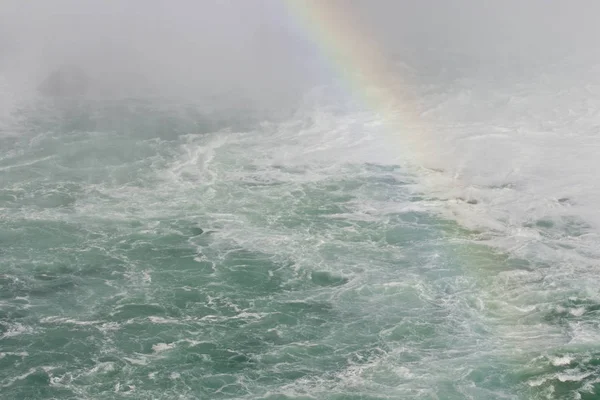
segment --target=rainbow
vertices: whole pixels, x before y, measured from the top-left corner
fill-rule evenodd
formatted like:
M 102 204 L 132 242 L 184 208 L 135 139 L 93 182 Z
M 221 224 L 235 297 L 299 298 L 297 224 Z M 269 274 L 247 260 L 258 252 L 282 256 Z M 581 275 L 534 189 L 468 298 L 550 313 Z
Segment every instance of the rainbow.
M 464 189 L 465 185 L 458 176 L 450 176 L 443 171 L 439 171 L 435 161 L 442 155 L 440 140 L 432 134 L 433 130 L 424 119 L 419 110 L 418 100 L 411 92 L 399 69 L 394 66 L 379 43 L 361 25 L 357 15 L 353 13 L 352 6 L 343 0 L 284 0 L 290 15 L 297 20 L 303 30 L 308 33 L 324 60 L 347 85 L 349 92 L 369 110 L 376 113 L 385 125 L 384 130 L 385 137 L 398 153 L 403 162 L 416 168 L 428 182 L 425 187 L 435 192 L 440 183 L 455 192 Z M 450 251 L 466 273 L 482 280 L 481 284 L 485 285 L 489 274 L 503 261 L 496 249 L 466 240 L 465 245 Z M 519 317 L 512 307 L 506 307 L 504 321 Z M 459 238 L 467 239 L 458 231 L 447 231 L 451 235 Z M 519 335 L 501 334 L 502 339 L 508 341 Z M 451 209 L 457 211 L 463 207 Z M 519 326 L 516 319 L 514 325 Z M 452 218 L 458 215 L 453 213 Z M 497 228 L 497 223 L 492 221 Z
M 417 102 L 407 89 L 407 84 L 403 80 L 398 71 L 386 56 L 381 46 L 361 25 L 356 14 L 348 3 L 325 0 L 284 0 L 288 13 L 308 35 L 310 40 L 316 45 L 323 59 L 347 87 L 350 94 L 368 110 L 376 113 L 378 118 L 383 122 L 386 139 L 403 161 L 418 167 L 427 167 L 427 158 L 435 144 L 417 108 Z
M 459 176 L 451 176 L 440 170 L 436 160 L 442 155 L 439 137 L 435 137 L 431 128 L 420 113 L 418 101 L 411 92 L 399 69 L 394 66 L 377 40 L 362 27 L 357 15 L 353 13 L 352 6 L 346 0 L 284 0 L 290 14 L 310 36 L 325 61 L 346 84 L 352 96 L 361 101 L 368 110 L 375 112 L 385 125 L 383 131 L 385 137 L 403 162 L 414 167 L 427 182 L 424 186 L 435 192 L 440 184 L 456 194 L 465 186 Z M 489 272 L 493 272 L 502 261 L 496 249 L 468 241 L 462 246 L 450 251 L 466 273 L 482 280 L 481 284 L 485 286 Z M 519 317 L 512 307 L 505 307 L 504 321 Z M 453 237 L 466 239 L 459 231 L 447 231 Z M 502 339 L 508 341 L 520 335 L 500 334 Z M 499 328 L 508 327 L 500 321 Z M 463 210 L 462 206 L 451 210 Z M 520 326 L 517 319 L 514 326 Z M 497 228 L 497 223 L 492 221 Z

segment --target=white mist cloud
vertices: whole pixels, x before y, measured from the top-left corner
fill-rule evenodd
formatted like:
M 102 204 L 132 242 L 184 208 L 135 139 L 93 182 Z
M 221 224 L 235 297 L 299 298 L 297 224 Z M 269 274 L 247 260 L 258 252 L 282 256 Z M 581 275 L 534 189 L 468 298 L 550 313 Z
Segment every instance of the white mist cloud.
M 104 93 L 134 91 L 142 88 L 169 95 L 245 91 L 261 97 L 295 87 L 294 81 L 301 78 L 301 69 L 283 29 L 286 22 L 275 24 L 274 10 L 267 10 L 268 5 L 259 1 L 249 2 L 209 0 L 152 1 L 52 0 L 44 2 L 5 0 L 1 6 L 0 26 L 2 30 L 0 71 L 30 85 L 41 80 L 58 66 L 66 64 L 76 65 L 86 70 Z
M 46 0 L 4 0 L 0 6 L 0 70 L 9 80 L 33 87 L 60 64 L 76 64 L 85 69 L 104 93 L 133 91 L 152 88 L 157 93 L 195 95 L 208 92 L 246 92 L 250 97 L 265 98 L 286 93 L 297 94 L 305 84 L 319 77 L 317 57 L 305 35 L 310 27 L 298 25 L 285 11 L 284 2 L 277 0 L 177 0 Z M 561 1 L 555 0 L 506 1 L 442 0 L 407 1 L 403 0 L 320 0 L 345 8 L 350 7 L 361 17 L 355 33 L 369 35 L 393 57 L 407 58 L 424 67 L 438 69 L 457 62 L 488 67 L 499 61 L 516 61 L 526 64 L 574 50 L 595 52 L 595 38 L 600 37 L 595 17 L 600 11 L 600 3 L 590 0 Z M 446 53 L 461 54 L 463 58 L 448 58 Z

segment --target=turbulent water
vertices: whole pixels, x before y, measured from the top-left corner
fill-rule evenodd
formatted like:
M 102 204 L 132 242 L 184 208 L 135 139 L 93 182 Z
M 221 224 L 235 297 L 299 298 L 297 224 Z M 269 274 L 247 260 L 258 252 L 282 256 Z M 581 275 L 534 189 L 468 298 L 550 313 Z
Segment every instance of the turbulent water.
M 78 100 L 33 102 L 4 117 L 0 142 L 0 391 L 2 399 L 596 399 L 600 394 L 600 365 L 598 247 L 594 158 L 600 142 L 599 85 L 584 86 L 545 75 L 510 83 L 455 79 L 450 85 L 420 85 L 421 108 L 447 150 L 435 155 L 449 166 L 443 171 L 428 171 L 402 164 L 402 151 L 391 148 L 376 115 L 314 98 L 283 116 L 269 118 L 250 109 L 209 112 L 195 105 L 153 100 L 90 101 Z

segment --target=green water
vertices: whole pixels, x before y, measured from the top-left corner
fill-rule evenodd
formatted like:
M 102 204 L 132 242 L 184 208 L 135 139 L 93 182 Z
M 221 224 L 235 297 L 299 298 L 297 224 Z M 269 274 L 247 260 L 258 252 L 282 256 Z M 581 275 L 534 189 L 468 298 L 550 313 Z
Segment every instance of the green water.
M 541 261 L 520 259 L 495 251 L 479 240 L 479 232 L 471 232 L 435 213 L 435 200 L 413 189 L 417 177 L 398 166 L 376 162 L 377 157 L 345 159 L 344 142 L 318 132 L 316 119 L 303 117 L 294 122 L 262 123 L 241 113 L 208 116 L 184 107 L 159 109 L 149 103 L 131 102 L 105 105 L 82 105 L 25 111 L 13 133 L 0 139 L 0 398 L 9 399 L 594 399 L 600 382 L 600 351 L 593 341 L 572 344 L 575 327 L 593 327 L 600 304 L 576 291 L 577 285 L 562 284 L 556 269 Z

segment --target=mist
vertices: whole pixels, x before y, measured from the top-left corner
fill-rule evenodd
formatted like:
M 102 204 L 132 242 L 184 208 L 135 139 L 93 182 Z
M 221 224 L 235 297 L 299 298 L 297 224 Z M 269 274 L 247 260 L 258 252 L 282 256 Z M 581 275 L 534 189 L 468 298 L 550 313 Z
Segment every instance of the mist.
M 300 78 L 300 73 L 294 69 L 293 55 L 286 51 L 275 31 L 268 36 L 270 27 L 263 13 L 264 5 L 226 1 L 180 1 L 175 4 L 164 1 L 135 1 L 131 2 L 58 0 L 44 3 L 7 1 L 3 3 L 0 24 L 2 28 L 0 47 L 2 54 L 0 66 L 2 72 L 11 82 L 19 82 L 22 89 L 31 89 L 53 70 L 63 65 L 75 65 L 85 70 L 94 83 L 94 93 L 105 96 L 144 93 L 169 96 L 196 96 L 209 93 L 245 92 L 265 98 L 281 89 L 294 90 L 290 77 Z
M 32 90 L 46 76 L 60 65 L 73 64 L 83 68 L 95 81 L 94 92 L 105 96 L 143 93 L 195 97 L 209 93 L 244 93 L 253 100 L 300 96 L 310 86 L 328 79 L 327 60 L 317 53 L 306 26 L 299 23 L 280 0 L 257 0 L 243 2 L 230 0 L 180 1 L 144 1 L 56 0 L 47 2 L 7 0 L 2 2 L 0 17 L 0 72 L 16 91 Z M 436 72 L 442 69 L 497 71 L 497 66 L 516 65 L 522 69 L 540 65 L 575 51 L 597 53 L 592 46 L 600 30 L 593 22 L 600 6 L 592 1 L 561 2 L 557 1 L 499 2 L 451 1 L 354 1 L 338 2 L 337 6 L 351 9 L 361 23 L 355 28 L 378 44 L 391 60 L 403 60 L 420 69 Z

